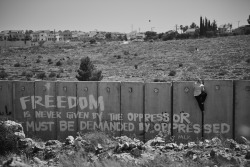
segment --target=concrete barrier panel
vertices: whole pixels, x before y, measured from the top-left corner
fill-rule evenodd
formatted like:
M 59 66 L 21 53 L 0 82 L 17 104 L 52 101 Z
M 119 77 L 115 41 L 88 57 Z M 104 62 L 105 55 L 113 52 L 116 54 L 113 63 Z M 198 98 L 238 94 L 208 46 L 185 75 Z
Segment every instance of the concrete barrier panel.
M 171 83 L 146 83 L 145 86 L 145 126 L 144 124 L 145 132 L 145 141 L 149 140 L 153 138 L 158 134 L 162 132 L 163 132 L 163 135 L 167 138 L 171 136 Z
M 76 82 L 58 82 L 56 83 L 57 91 L 57 109 L 58 114 L 57 121 L 57 139 L 61 140 L 65 140 L 67 136 L 71 135 L 71 136 L 75 137 L 77 133 L 78 121 L 77 122 L 78 117 L 77 108 L 76 86 Z
M 102 116 L 102 118 L 101 123 L 104 128 L 103 127 L 103 131 L 110 133 L 111 133 L 116 136 L 120 136 L 121 134 L 121 124 L 122 116 L 120 110 L 120 90 L 120 82 L 99 82 L 98 89 L 98 96 L 100 97 L 99 100 L 100 104 L 104 103 L 103 104 L 104 107 L 99 107 L 99 114 L 103 115 Z
M 14 121 L 16 121 L 20 123 L 22 123 L 24 131 L 26 135 L 26 137 L 32 137 L 36 135 L 35 120 L 35 109 L 34 90 L 34 82 L 25 82 L 15 81 L 13 82 L 14 92 L 14 103 L 13 107 L 14 111 Z
M 121 113 L 123 118 L 122 121 L 122 131 L 121 135 L 125 135 L 131 137 L 135 137 L 141 140 L 144 140 L 144 125 L 143 127 L 144 121 L 144 113 L 143 108 L 144 108 L 143 104 L 144 100 L 144 83 L 140 82 L 122 82 L 121 85 Z
M 77 82 L 77 90 L 78 106 L 77 110 L 79 114 L 78 121 L 78 131 L 82 133 L 86 133 L 87 132 L 101 130 L 102 127 L 99 126 L 99 120 L 101 119 L 101 115 L 99 115 L 98 108 L 101 106 L 99 102 L 98 104 L 98 98 L 99 98 L 97 93 L 98 87 L 98 83 L 96 82 Z
M 56 86 L 56 82 L 39 81 L 35 81 L 35 122 L 36 136 L 45 140 L 57 139 L 58 134 L 57 127 L 58 126 L 57 121 L 60 116 L 60 112 L 58 110 Z
M 201 138 L 202 136 L 202 114 L 193 93 L 194 91 L 193 86 L 194 82 L 190 82 L 186 81 L 188 82 L 173 82 L 173 113 L 172 117 L 173 125 L 173 136 L 175 141 L 185 143 L 189 141 L 194 141 Z
M 207 98 L 205 102 L 204 121 L 204 137 L 208 139 L 212 138 L 219 135 L 221 137 L 228 138 L 232 138 L 233 136 L 233 81 L 229 80 L 207 80 L 209 81 L 205 81 L 205 88 L 207 92 Z
M 240 81 L 235 81 L 235 139 L 238 141 L 240 141 L 240 137 L 243 136 L 250 140 L 250 120 L 249 122 L 250 114 L 250 81 L 242 81 L 238 80 Z
M 10 81 L 1 81 L 0 84 L 0 120 L 14 119 L 13 118 L 13 110 L 12 105 L 13 95 L 12 82 Z

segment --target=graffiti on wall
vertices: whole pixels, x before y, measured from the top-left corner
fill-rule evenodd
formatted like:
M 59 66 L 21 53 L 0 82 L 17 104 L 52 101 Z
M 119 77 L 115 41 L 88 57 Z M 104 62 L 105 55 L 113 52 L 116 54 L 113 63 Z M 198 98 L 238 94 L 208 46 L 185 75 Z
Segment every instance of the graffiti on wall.
M 40 96 L 28 96 L 20 97 L 20 105 L 23 113 L 23 118 L 35 118 L 28 121 L 27 120 L 25 125 L 26 131 L 51 131 L 57 126 L 61 132 L 69 131 L 88 131 L 92 130 L 111 131 L 125 131 L 132 132 L 136 130 L 152 133 L 150 132 L 167 132 L 170 136 L 171 128 L 176 132 L 187 136 L 178 135 L 178 138 L 189 139 L 191 134 L 197 134 L 201 133 L 201 125 L 191 123 L 191 115 L 188 113 L 175 114 L 171 117 L 170 113 L 147 114 L 128 112 L 130 113 L 113 113 L 105 112 L 105 106 L 103 96 L 99 96 L 97 99 L 92 95 L 85 97 L 61 96 L 55 96 L 45 95 L 44 97 Z M 222 134 L 230 132 L 230 125 L 226 123 L 216 123 L 212 124 L 204 124 L 204 133 L 220 133 Z M 171 118 L 173 122 L 171 125 Z

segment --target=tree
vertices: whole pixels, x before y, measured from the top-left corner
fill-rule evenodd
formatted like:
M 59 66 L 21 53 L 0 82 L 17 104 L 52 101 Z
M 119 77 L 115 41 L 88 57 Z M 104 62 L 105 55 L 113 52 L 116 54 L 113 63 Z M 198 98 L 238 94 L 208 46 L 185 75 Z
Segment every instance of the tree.
M 250 14 L 249 17 L 247 20 L 250 25 Z
M 197 26 L 193 21 L 192 24 L 191 23 L 190 28 L 197 28 Z
M 203 36 L 204 34 L 204 30 L 202 17 L 200 17 L 200 36 Z
M 111 38 L 111 33 L 106 33 L 105 35 L 106 39 L 110 40 L 112 37 Z
M 126 41 L 128 40 L 127 37 L 126 33 L 123 37 L 123 40 Z
M 187 24 L 184 28 L 183 26 L 183 32 L 185 32 L 188 28 Z
M 180 25 L 181 32 L 183 33 L 183 25 Z
M 157 37 L 157 33 L 153 31 L 148 31 L 144 34 L 146 35 L 145 40 L 156 39 Z
M 102 71 L 98 70 L 96 70 L 94 66 L 89 57 L 84 57 L 86 58 L 82 58 L 81 61 L 80 67 L 77 72 L 78 72 L 78 75 L 75 77 L 80 81 L 98 81 L 102 80 L 103 76 L 102 75 Z
M 214 31 L 214 33 L 217 29 L 217 24 L 215 20 L 214 20 L 212 24 L 212 31 Z

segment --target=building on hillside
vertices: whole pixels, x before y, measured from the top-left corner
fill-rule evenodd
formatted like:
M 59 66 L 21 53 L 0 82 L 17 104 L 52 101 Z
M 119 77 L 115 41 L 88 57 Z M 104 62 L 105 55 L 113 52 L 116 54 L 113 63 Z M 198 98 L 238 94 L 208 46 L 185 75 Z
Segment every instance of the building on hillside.
M 0 41 L 4 41 L 8 40 L 9 36 L 9 34 L 3 31 L 0 33 Z
M 187 34 L 194 35 L 197 31 L 197 29 L 195 28 L 190 28 L 186 30 L 185 33 Z
M 68 30 L 63 31 L 60 35 L 64 37 L 63 38 L 65 41 L 70 40 L 72 40 L 72 32 Z
M 100 39 L 106 39 L 106 32 L 100 31 L 99 30 L 95 36 L 95 38 Z
M 228 33 L 232 32 L 232 25 L 230 24 L 223 24 L 225 25 L 220 25 L 218 28 L 218 32 L 221 33 Z
M 47 35 L 51 33 L 51 31 L 49 30 L 39 30 L 41 31 L 36 31 L 31 33 L 30 36 L 31 36 L 31 40 L 34 42 L 41 41 L 48 41 L 49 35 Z
M 96 36 L 98 32 L 99 31 L 90 31 L 89 33 L 89 37 L 92 38 Z
M 21 40 L 25 40 L 25 34 L 23 30 L 4 30 L 6 31 L 2 31 L 0 37 L 1 39 L 0 40 L 7 40 L 14 41 Z
M 81 40 L 79 41 L 87 39 L 89 36 L 89 34 L 85 32 L 78 32 L 78 40 Z
M 133 31 L 127 34 L 127 39 L 130 40 L 135 40 L 144 41 L 145 36 L 146 37 L 145 33 L 141 32 L 138 33 L 137 31 Z

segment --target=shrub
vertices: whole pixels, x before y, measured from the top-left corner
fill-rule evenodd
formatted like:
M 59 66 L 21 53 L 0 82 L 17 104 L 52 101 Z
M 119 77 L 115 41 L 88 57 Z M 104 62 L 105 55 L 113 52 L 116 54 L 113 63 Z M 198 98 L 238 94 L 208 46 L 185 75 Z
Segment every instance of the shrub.
M 3 70 L 1 70 L 0 73 L 0 78 L 3 79 L 7 77 L 9 75 Z
M 49 75 L 50 78 L 56 77 L 56 73 L 55 72 L 51 72 Z
M 191 36 L 188 34 L 184 33 L 182 34 L 178 34 L 176 35 L 176 39 L 187 39 Z
M 41 61 L 42 60 L 38 59 L 37 58 L 36 63 L 40 63 Z
M 48 60 L 48 63 L 52 62 L 52 59 L 50 57 Z
M 129 55 L 129 51 L 123 51 L 124 56 L 125 55 Z
M 61 60 L 60 62 L 59 60 L 56 64 L 56 66 L 61 66 L 62 64 Z
M 81 61 L 80 67 L 77 72 L 78 72 L 78 75 L 75 77 L 80 81 L 98 81 L 102 80 L 103 76 L 102 75 L 102 71 L 96 70 L 94 66 L 89 57 L 84 57 L 86 58 L 82 58 Z
M 169 76 L 175 76 L 176 75 L 176 71 L 172 70 L 169 72 Z
M 26 73 L 25 71 L 25 75 L 28 81 L 32 76 L 33 78 L 33 74 L 34 75 L 32 71 L 27 71 Z
M 45 77 L 46 79 L 46 73 L 45 72 L 41 72 L 37 74 L 37 78 L 40 79 L 42 79 L 42 81 Z
M 157 78 L 152 81 L 154 82 L 168 82 L 166 80 L 162 79 L 157 79 Z
M 206 33 L 206 37 L 210 38 L 214 36 L 214 31 L 207 31 Z
M 96 42 L 96 40 L 94 39 L 90 39 L 89 43 L 90 41 L 90 44 L 95 44 Z
M 15 152 L 19 149 L 17 149 L 17 145 L 18 137 L 14 134 L 10 128 L 7 128 L 3 122 L 0 122 L 0 135 L 1 133 L 0 138 L 0 155 L 6 155 L 8 153 Z
M 14 64 L 14 67 L 20 67 L 22 65 L 18 62 Z
M 249 58 L 245 61 L 248 63 L 250 63 L 250 58 Z
M 46 41 L 39 41 L 38 43 L 41 48 L 45 42 Z
M 174 32 L 168 32 L 170 33 L 165 33 L 162 37 L 162 39 L 163 41 L 172 40 L 176 38 L 176 33 Z

